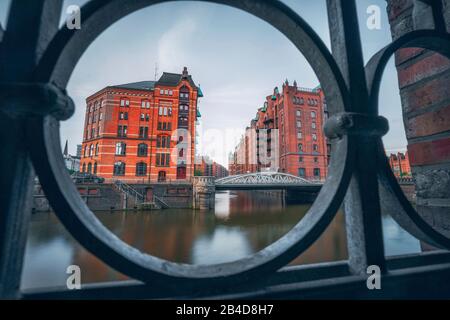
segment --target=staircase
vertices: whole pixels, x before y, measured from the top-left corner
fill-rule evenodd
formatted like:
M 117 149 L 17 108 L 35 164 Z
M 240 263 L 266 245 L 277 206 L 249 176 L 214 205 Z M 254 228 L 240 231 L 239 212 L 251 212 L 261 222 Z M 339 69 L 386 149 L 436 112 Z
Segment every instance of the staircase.
M 130 197 L 134 198 L 135 200 L 136 205 L 143 203 L 145 199 L 144 195 L 140 193 L 135 189 L 131 186 L 119 180 L 117 180 L 113 183 L 116 188 L 116 189 Z
M 122 193 L 126 194 L 127 196 L 135 199 L 135 203 L 141 210 L 164 209 L 171 208 L 164 200 L 160 198 L 153 194 L 153 202 L 145 202 L 145 196 L 139 192 L 131 186 L 119 180 L 113 182 L 116 189 Z

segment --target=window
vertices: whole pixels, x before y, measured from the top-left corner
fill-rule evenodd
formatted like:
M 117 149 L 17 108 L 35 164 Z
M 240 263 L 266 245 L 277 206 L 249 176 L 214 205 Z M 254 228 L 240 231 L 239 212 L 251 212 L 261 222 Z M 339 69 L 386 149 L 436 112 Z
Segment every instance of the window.
M 314 173 L 314 177 L 319 178 L 320 178 L 320 169 L 318 168 L 314 168 L 313 175 Z
M 318 163 L 318 158 L 316 157 L 314 157 L 314 163 Z
M 118 142 L 116 143 L 116 147 L 115 154 L 118 155 L 122 155 L 120 156 L 126 155 L 126 144 L 122 142 Z
M 169 90 L 169 95 L 172 96 L 173 94 L 173 90 Z
M 127 126 L 119 125 L 118 128 L 118 137 L 126 137 L 127 135 Z
M 313 133 L 312 135 L 313 141 L 317 141 L 317 134 Z
M 142 100 L 141 103 L 141 108 L 144 108 L 149 109 L 150 107 L 150 102 L 147 100 Z
M 147 164 L 143 162 L 140 162 L 136 164 L 136 176 L 145 176 L 147 173 Z
M 297 109 L 296 114 L 297 117 L 301 117 L 301 112 L 302 111 L 298 110 Z
M 169 91 L 167 88 L 164 92 L 165 95 L 169 95 Z
M 87 171 L 90 175 L 92 172 L 92 165 L 90 162 L 87 167 Z
M 144 121 L 145 119 L 145 114 L 141 113 L 140 118 L 141 121 Z
M 128 112 L 119 112 L 119 120 L 128 120 Z
M 103 114 L 101 111 L 99 114 L 99 120 L 100 122 L 103 118 Z
M 143 139 L 147 139 L 148 137 L 148 127 L 140 127 L 139 130 L 139 138 Z
M 311 118 L 316 118 L 316 112 L 312 111 L 311 114 Z
M 297 135 L 298 139 L 302 139 L 302 132 L 298 132 Z
M 114 163 L 114 169 L 113 174 L 117 176 L 121 176 L 125 175 L 125 163 L 121 161 Z
M 160 148 L 170 148 L 170 144 L 171 138 L 170 136 L 162 135 L 161 135 L 157 137 L 157 147 Z
M 86 144 L 84 147 L 84 157 L 87 157 L 88 155 L 88 149 Z
M 148 122 L 149 122 L 150 118 L 149 114 L 146 114 L 145 117 L 145 121 Z
M 93 168 L 93 174 L 97 174 L 97 162 L 95 162 Z
M 299 102 L 302 106 L 304 103 L 304 99 L 305 98 L 301 97 Z
M 83 163 L 82 168 L 82 172 L 85 173 L 86 171 L 86 165 L 87 164 Z
M 188 117 L 184 116 L 180 116 L 178 119 L 178 127 L 182 127 L 187 128 L 188 126 Z
M 317 152 L 318 150 L 318 146 L 319 145 L 315 144 L 313 146 L 313 151 Z
M 306 172 L 305 168 L 299 168 L 298 171 L 298 176 L 300 177 L 304 177 L 306 176 Z
M 316 129 L 316 124 L 317 123 L 313 122 L 311 124 L 312 129 Z
M 137 154 L 139 156 L 147 156 L 148 152 L 148 148 L 147 144 L 142 143 L 138 145 L 138 149 Z
M 99 152 L 99 145 L 100 144 L 96 143 L 95 150 L 95 155 L 98 156 Z
M 299 162 L 302 163 L 303 162 L 303 158 L 301 155 L 299 158 Z
M 89 156 L 92 157 L 94 154 L 94 146 L 92 143 L 90 146 Z
M 189 93 L 190 91 L 188 87 L 184 86 L 180 88 L 180 98 L 185 100 L 188 99 L 189 99 Z
M 120 106 L 123 107 L 129 107 L 130 103 L 129 99 L 125 98 L 122 98 L 120 101 Z
M 300 144 L 298 144 L 298 150 L 299 152 L 303 152 L 303 146 L 300 142 Z
M 182 147 L 179 151 L 179 156 L 180 158 L 184 157 L 184 150 Z
M 157 129 L 163 131 L 171 131 L 171 123 L 169 122 L 170 123 L 164 122 L 158 122 L 158 124 Z
M 164 171 L 159 171 L 158 174 L 158 182 L 162 182 L 166 181 L 166 172 Z
M 189 106 L 187 105 L 180 105 L 179 109 L 180 109 L 181 112 L 188 112 L 189 110 Z
M 170 164 L 170 153 L 157 153 L 156 156 L 156 164 L 157 166 L 161 166 L 168 167 Z
M 302 126 L 302 125 L 301 121 L 297 121 L 297 128 L 301 128 Z
M 164 90 L 162 89 L 160 89 L 160 95 L 164 95 Z

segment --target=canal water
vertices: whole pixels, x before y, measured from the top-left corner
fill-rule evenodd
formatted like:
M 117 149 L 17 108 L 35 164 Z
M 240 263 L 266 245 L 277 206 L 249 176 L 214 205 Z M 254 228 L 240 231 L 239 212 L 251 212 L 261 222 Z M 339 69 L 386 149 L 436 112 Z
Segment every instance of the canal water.
M 212 264 L 236 260 L 258 251 L 282 237 L 305 215 L 310 205 L 290 203 L 286 204 L 282 191 L 228 191 L 216 193 L 216 208 L 210 212 L 202 212 L 184 209 L 141 212 L 96 212 L 97 217 L 113 232 L 124 241 L 144 252 L 172 261 L 193 264 Z M 82 283 L 100 282 L 127 279 L 127 277 L 113 270 L 82 248 L 70 235 L 52 213 L 35 213 L 30 226 L 23 272 L 22 289 L 29 289 L 43 287 L 64 286 L 68 276 L 65 271 L 69 265 L 78 265 L 81 269 Z M 291 263 L 293 264 L 305 264 L 346 259 L 347 255 L 344 214 L 339 212 L 323 235 L 305 252 Z M 420 245 L 418 241 L 403 230 L 389 216 L 383 216 L 383 222 L 385 249 L 387 255 L 396 255 L 420 252 Z

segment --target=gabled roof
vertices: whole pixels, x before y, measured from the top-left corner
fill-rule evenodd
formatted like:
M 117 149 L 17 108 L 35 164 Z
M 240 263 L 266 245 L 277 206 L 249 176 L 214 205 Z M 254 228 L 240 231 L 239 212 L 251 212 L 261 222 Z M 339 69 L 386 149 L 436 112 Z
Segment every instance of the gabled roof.
M 126 89 L 139 90 L 148 90 L 150 91 L 154 89 L 156 81 L 141 81 L 140 82 L 128 83 L 129 84 L 115 85 L 109 87 Z
M 155 85 L 164 86 L 172 86 L 172 87 L 176 86 L 180 83 L 183 78 L 183 74 L 179 74 L 164 72 L 162 76 L 160 78 L 156 83 Z M 194 89 L 198 89 L 198 88 L 194 82 L 191 75 L 187 75 L 187 79 L 190 84 Z

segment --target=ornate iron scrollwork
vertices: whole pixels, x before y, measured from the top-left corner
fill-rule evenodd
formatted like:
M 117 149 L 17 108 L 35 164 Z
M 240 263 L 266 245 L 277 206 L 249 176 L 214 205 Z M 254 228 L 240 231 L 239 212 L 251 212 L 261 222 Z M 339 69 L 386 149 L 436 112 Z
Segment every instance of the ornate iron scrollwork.
M 200 0 L 226 5 L 243 10 L 264 20 L 284 34 L 302 53 L 315 71 L 324 90 L 330 113 L 336 116 L 327 121 L 328 136 L 334 139 L 329 175 L 316 200 L 304 218 L 282 238 L 264 249 L 239 261 L 213 265 L 188 265 L 171 262 L 143 253 L 120 240 L 99 221 L 83 202 L 65 169 L 60 149 L 59 120 L 68 116 L 55 117 L 51 107 L 35 112 L 29 110 L 27 138 L 33 164 L 52 207 L 68 231 L 88 250 L 113 268 L 133 278 L 149 283 L 156 282 L 164 286 L 178 286 L 184 284 L 194 287 L 222 285 L 228 286 L 246 281 L 256 280 L 264 275 L 272 273 L 290 262 L 316 241 L 332 220 L 342 204 L 351 180 L 358 168 L 357 154 L 362 151 L 374 154 L 378 165 L 366 178 L 373 198 L 362 197 L 363 211 L 370 207 L 368 216 L 377 223 L 381 221 L 381 213 L 377 206 L 367 202 L 371 199 L 378 199 L 377 178 L 372 173 L 377 172 L 383 187 L 399 202 L 405 213 L 394 217 L 412 234 L 424 241 L 450 249 L 450 240 L 435 231 L 421 219 L 403 195 L 387 163 L 381 139 L 388 129 L 386 120 L 378 115 L 378 93 L 383 71 L 389 58 L 397 49 L 410 46 L 421 47 L 437 51 L 449 57 L 450 47 L 450 38 L 448 34 L 432 30 L 412 32 L 393 42 L 374 56 L 365 68 L 345 65 L 345 55 L 361 43 L 353 42 L 353 35 L 348 30 L 357 31 L 356 14 L 354 1 L 328 1 L 329 12 L 338 12 L 330 21 L 333 38 L 338 31 L 347 48 L 335 58 L 313 29 L 291 9 L 277 0 Z M 64 89 L 78 60 L 97 36 L 116 21 L 139 9 L 172 0 L 134 0 L 124 5 L 123 0 L 91 0 L 82 8 L 83 26 L 81 30 L 60 29 L 46 48 L 31 82 L 26 86 L 34 86 L 40 83 L 51 84 Z M 355 79 L 362 75 L 366 77 L 368 84 L 367 97 L 362 94 L 356 94 Z M 376 257 L 385 256 L 377 246 L 368 256 Z M 58 92 L 58 97 L 64 93 L 63 101 L 71 101 L 63 90 Z M 379 242 L 379 233 L 367 237 Z M 376 141 L 375 149 L 368 149 L 374 147 L 366 141 Z M 358 228 L 355 224 L 346 228 Z

